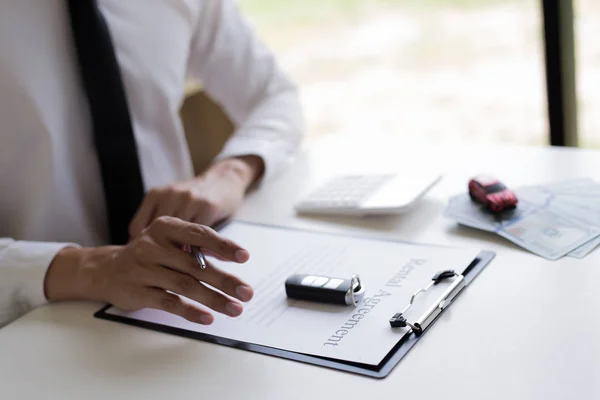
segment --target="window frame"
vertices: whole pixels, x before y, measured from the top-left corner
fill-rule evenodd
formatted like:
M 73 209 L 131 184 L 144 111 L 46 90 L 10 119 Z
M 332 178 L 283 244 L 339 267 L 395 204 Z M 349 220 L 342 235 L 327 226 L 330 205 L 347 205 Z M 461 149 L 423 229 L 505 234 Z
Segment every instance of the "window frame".
M 579 145 L 578 141 L 575 58 L 574 19 L 573 0 L 542 0 L 542 7 L 544 32 L 545 65 L 548 111 L 549 133 L 549 143 L 553 146 L 570 146 L 575 147 Z

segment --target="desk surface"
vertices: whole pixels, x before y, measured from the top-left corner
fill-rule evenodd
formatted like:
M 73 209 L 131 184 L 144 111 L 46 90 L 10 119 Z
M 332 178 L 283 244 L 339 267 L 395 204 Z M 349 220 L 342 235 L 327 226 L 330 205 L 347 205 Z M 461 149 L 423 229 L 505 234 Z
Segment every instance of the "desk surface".
M 423 242 L 487 248 L 498 252 L 496 260 L 489 266 L 386 379 L 377 380 L 94 319 L 91 314 L 99 308 L 99 304 L 73 303 L 41 307 L 0 331 L 0 389 L 3 398 L 129 398 L 162 399 L 166 398 L 279 399 L 370 399 L 375 398 L 452 399 L 600 399 L 600 298 L 597 287 L 600 280 L 600 250 L 581 260 L 566 258 L 552 262 L 532 255 L 497 237 L 458 226 L 441 215 L 447 196 L 463 190 L 470 175 L 483 172 L 500 175 L 511 187 L 585 176 L 600 179 L 600 152 L 584 150 L 511 147 L 464 147 L 448 145 L 431 146 L 415 143 L 339 138 L 332 135 L 303 155 L 285 175 L 251 195 L 238 217 L 242 219 L 333 231 L 351 231 Z M 291 208 L 293 202 L 329 175 L 348 170 L 358 171 L 413 167 L 425 161 L 438 165 L 446 172 L 443 180 L 419 206 L 405 216 L 359 219 L 337 218 L 297 218 Z

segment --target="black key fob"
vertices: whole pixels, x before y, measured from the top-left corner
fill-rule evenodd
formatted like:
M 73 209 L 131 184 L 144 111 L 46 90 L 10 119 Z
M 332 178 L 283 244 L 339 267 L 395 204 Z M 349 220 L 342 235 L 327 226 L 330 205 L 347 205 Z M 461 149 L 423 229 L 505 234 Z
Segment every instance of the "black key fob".
M 349 279 L 338 278 L 319 275 L 303 274 L 297 274 L 289 277 L 285 283 L 286 293 L 289 298 L 303 300 L 325 303 L 356 306 L 364 296 L 365 290 L 358 276 L 356 275 Z

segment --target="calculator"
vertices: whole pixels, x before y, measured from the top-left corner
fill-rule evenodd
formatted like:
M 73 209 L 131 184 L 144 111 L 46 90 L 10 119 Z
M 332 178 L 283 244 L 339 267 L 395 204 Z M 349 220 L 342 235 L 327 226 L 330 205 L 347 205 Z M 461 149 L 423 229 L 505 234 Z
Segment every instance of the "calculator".
M 423 197 L 433 187 L 437 184 L 442 177 L 441 173 L 431 172 L 422 172 L 407 174 L 368 174 L 340 175 L 333 177 L 310 192 L 295 205 L 295 209 L 298 214 L 334 214 L 362 216 L 372 214 L 394 214 L 403 212 Z

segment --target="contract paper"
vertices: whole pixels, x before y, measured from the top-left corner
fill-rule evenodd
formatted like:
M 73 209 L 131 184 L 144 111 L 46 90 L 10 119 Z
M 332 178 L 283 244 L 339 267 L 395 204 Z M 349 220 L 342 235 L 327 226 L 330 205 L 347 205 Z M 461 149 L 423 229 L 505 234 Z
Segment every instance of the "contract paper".
M 405 307 L 413 293 L 427 285 L 435 273 L 441 270 L 453 269 L 460 273 L 475 259 L 480 251 L 473 249 L 462 249 L 291 229 L 233 221 L 221 230 L 221 234 L 234 240 L 250 252 L 250 260 L 242 265 L 210 259 L 211 263 L 238 276 L 253 286 L 255 293 L 253 300 L 245 304 L 243 314 L 235 319 L 215 312 L 214 322 L 208 326 L 199 325 L 159 310 L 145 309 L 126 313 L 111 306 L 106 313 L 226 338 L 305 354 L 377 366 L 407 332 L 407 328 L 390 328 L 389 319 Z M 332 305 L 287 299 L 284 282 L 288 276 L 298 273 L 318 274 L 346 279 L 357 273 L 366 289 L 365 296 L 357 306 Z M 405 315 L 414 322 L 448 288 L 449 282 L 438 284 L 416 298 L 414 306 Z

